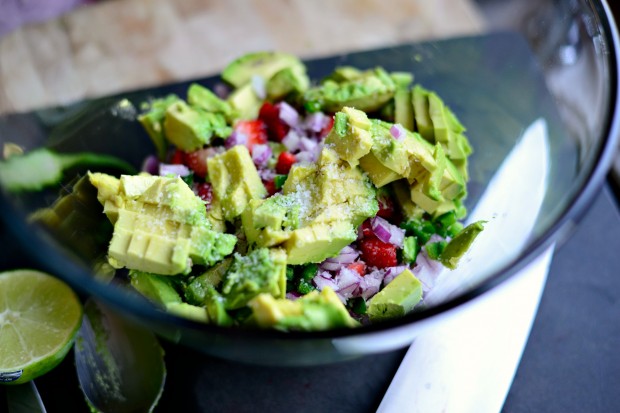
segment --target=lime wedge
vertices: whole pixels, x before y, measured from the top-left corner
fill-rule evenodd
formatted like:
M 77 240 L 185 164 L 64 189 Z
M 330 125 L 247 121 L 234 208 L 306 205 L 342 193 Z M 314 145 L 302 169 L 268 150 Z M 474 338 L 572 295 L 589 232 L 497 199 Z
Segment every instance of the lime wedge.
M 66 284 L 50 275 L 37 271 L 24 269 L 4 272 L 0 272 L 0 383 L 18 384 L 29 381 L 49 371 L 61 362 L 71 348 L 82 319 L 82 306 L 77 296 Z

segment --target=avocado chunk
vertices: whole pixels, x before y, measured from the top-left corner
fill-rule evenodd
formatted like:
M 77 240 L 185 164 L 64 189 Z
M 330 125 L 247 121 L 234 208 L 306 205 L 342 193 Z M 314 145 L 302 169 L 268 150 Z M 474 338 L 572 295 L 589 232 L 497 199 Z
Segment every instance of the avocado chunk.
M 304 98 L 305 102 L 317 102 L 325 112 L 335 112 L 340 110 L 346 106 L 352 107 L 365 112 L 370 112 L 378 110 L 389 101 L 391 100 L 396 89 L 395 83 L 386 71 L 381 68 L 376 68 L 357 73 L 356 77 L 348 76 L 345 78 L 327 78 L 319 86 L 311 88 L 305 93 Z
M 187 100 L 190 106 L 202 109 L 207 112 L 218 113 L 222 114 L 229 122 L 234 118 L 232 107 L 229 102 L 219 98 L 217 95 L 207 88 L 196 83 L 192 83 L 188 89 L 187 94 Z
M 277 73 L 286 68 L 299 67 L 299 70 L 305 72 L 305 67 L 301 61 L 295 56 L 287 53 L 268 51 L 249 53 L 238 58 L 225 67 L 221 74 L 222 79 L 236 88 L 243 86 L 251 81 L 252 76 L 260 76 L 267 81 Z
M 222 294 L 225 299 L 225 305 L 227 309 L 238 309 L 247 305 L 248 301 L 261 293 L 267 293 L 277 298 L 284 298 L 286 291 L 286 253 L 281 249 L 258 248 L 250 252 L 245 256 L 235 253 L 232 263 L 223 281 L 222 288 Z
M 209 288 L 219 286 L 222 281 L 225 274 L 229 268 L 232 262 L 232 257 L 227 257 L 191 280 L 189 284 L 185 287 L 184 294 L 185 298 L 190 304 L 199 305 L 205 305 L 207 298 L 207 292 Z
M 119 179 L 101 173 L 89 173 L 90 182 L 99 190 L 98 199 L 104 206 L 104 211 L 114 226 L 112 237 L 108 250 L 108 260 L 113 267 L 118 268 L 124 267 L 145 272 L 163 275 L 171 275 L 189 272 L 192 264 L 211 265 L 232 253 L 237 238 L 233 235 L 220 233 L 210 229 L 210 225 L 206 218 L 206 211 L 201 199 L 196 196 L 183 180 L 177 178 L 145 175 L 123 176 Z
M 233 108 L 234 114 L 233 120 L 249 120 L 256 119 L 263 101 L 256 93 L 251 83 L 247 83 L 234 90 L 228 97 L 227 101 L 231 106 Z
M 308 89 L 310 82 L 303 65 L 295 65 L 283 69 L 274 74 L 271 78 L 267 80 L 265 87 L 268 100 L 277 101 L 284 99 L 287 95 L 301 95 Z
M 329 288 L 325 288 L 320 292 L 315 290 L 294 301 L 286 299 L 279 299 L 267 294 L 259 294 L 247 304 L 252 310 L 252 319 L 258 327 L 269 328 L 274 328 L 285 331 L 318 331 L 339 328 L 356 327 L 360 324 L 350 316 L 346 308 L 339 299 L 335 292 Z
M 359 168 L 353 167 L 339 158 L 335 151 L 325 146 L 315 164 L 298 164 L 293 166 L 282 188 L 282 194 L 278 194 L 265 200 L 252 200 L 241 216 L 247 241 L 259 247 L 269 247 L 280 245 L 287 251 L 287 263 L 293 264 L 317 263 L 328 257 L 336 255 L 342 248 L 355 240 L 357 236 L 356 229 L 364 220 L 375 215 L 378 209 L 374 188 Z
M 209 322 L 207 311 L 204 307 L 195 306 L 184 302 L 172 302 L 165 305 L 166 309 L 169 313 L 188 319 L 200 322 L 207 323 Z
M 263 184 L 246 146 L 236 145 L 225 152 L 208 159 L 207 163 L 210 179 L 215 197 L 220 203 L 224 219 L 231 222 L 242 213 L 252 199 L 260 199 L 268 194 Z
M 148 106 L 148 111 L 138 116 L 138 120 L 147 132 L 156 148 L 158 157 L 161 161 L 165 158 L 168 145 L 165 137 L 163 124 L 168 107 L 181 100 L 179 97 L 173 94 L 171 94 L 163 98 L 153 100 Z
M 192 107 L 180 100 L 169 106 L 166 112 L 164 123 L 164 129 L 166 138 L 180 149 L 186 151 L 193 151 L 201 148 L 206 144 L 210 143 L 213 137 L 216 136 L 223 138 L 227 137 L 232 133 L 232 129 L 227 125 L 224 115 L 217 113 L 207 112 L 199 108 Z
M 370 300 L 367 312 L 371 321 L 378 321 L 401 317 L 411 311 L 422 298 L 422 283 L 408 270 L 404 270 Z
M 412 101 L 412 94 L 410 90 L 400 88 L 395 91 L 394 99 L 395 107 L 394 122 L 400 124 L 405 128 L 411 131 L 415 130 L 414 129 L 414 115 Z
M 133 288 L 152 302 L 164 307 L 170 303 L 178 303 L 182 302 L 181 297 L 173 285 L 173 277 L 157 275 L 135 270 L 130 270 L 129 275 L 130 283 Z
M 484 228 L 485 221 L 477 221 L 465 227 L 453 238 L 449 242 L 439 256 L 439 261 L 448 268 L 455 269 L 460 259 L 470 247 L 476 238 Z
M 372 137 L 370 133 L 371 123 L 366 114 L 362 111 L 348 107 L 344 107 L 341 111 L 336 113 L 335 118 L 334 126 L 325 139 L 325 144 L 330 146 L 341 158 L 347 161 L 351 166 L 355 166 L 359 163 L 359 159 L 370 152 L 373 142 Z

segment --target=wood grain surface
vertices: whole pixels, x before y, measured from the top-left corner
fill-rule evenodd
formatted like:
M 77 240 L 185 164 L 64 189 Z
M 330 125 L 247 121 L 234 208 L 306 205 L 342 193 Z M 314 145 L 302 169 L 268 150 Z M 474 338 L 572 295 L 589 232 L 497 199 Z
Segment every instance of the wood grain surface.
M 178 0 L 110 0 L 78 8 L 54 20 L 23 27 L 0 38 L 0 113 L 26 110 L 170 82 L 215 74 L 234 58 L 245 52 L 257 50 L 282 50 L 306 57 L 313 57 L 429 39 L 479 33 L 484 29 L 484 23 L 480 13 L 469 0 L 315 0 Z

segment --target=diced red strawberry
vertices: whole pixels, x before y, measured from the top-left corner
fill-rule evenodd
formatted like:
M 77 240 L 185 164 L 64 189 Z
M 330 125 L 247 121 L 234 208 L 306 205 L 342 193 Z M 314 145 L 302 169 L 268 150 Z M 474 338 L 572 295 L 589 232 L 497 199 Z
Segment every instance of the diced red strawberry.
M 288 174 L 292 166 L 296 161 L 296 156 L 287 151 L 280 153 L 277 161 L 275 169 L 278 174 L 284 174 L 284 175 Z
M 376 237 L 372 229 L 371 225 L 370 220 L 366 220 L 361 224 L 362 235 L 364 238 L 369 237 Z
M 178 149 L 172 154 L 170 161 L 171 164 L 184 164 L 185 162 L 184 158 L 185 154 L 184 152 Z
M 328 121 L 321 131 L 319 135 L 321 139 L 325 138 L 329 133 L 333 127 L 334 121 L 334 120 L 333 116 L 330 116 Z
M 245 120 L 237 122 L 234 128 L 236 132 L 242 133 L 247 136 L 247 140 L 246 145 L 251 153 L 253 145 L 259 144 L 263 144 L 267 143 L 267 131 L 265 123 L 259 119 L 254 120 Z
M 275 183 L 273 179 L 267 181 L 263 181 L 263 183 L 267 191 L 269 196 L 270 196 L 274 195 L 277 191 L 277 189 Z
M 357 261 L 347 265 L 346 267 L 352 270 L 357 272 L 360 276 L 364 276 L 366 271 L 366 264 L 361 261 Z
M 213 155 L 213 151 L 209 148 L 203 148 L 192 152 L 188 152 L 184 153 L 184 163 L 189 169 L 193 171 L 195 176 L 202 178 L 206 177 L 207 171 L 207 158 Z
M 377 197 L 379 209 L 376 215 L 389 220 L 395 218 L 395 211 L 394 204 L 391 198 L 388 194 L 381 194 Z
M 263 121 L 267 128 L 268 138 L 273 141 L 277 142 L 281 142 L 288 133 L 290 128 L 285 122 L 280 119 L 280 110 L 278 104 L 275 105 L 269 102 L 265 102 L 261 107 L 259 111 L 259 119 Z
M 393 244 L 385 243 L 377 238 L 364 238 L 359 243 L 359 247 L 361 251 L 361 256 L 367 265 L 379 268 L 383 268 L 395 266 L 397 265 L 397 257 L 396 248 Z
M 213 194 L 212 187 L 209 183 L 199 183 L 196 187 L 196 191 L 198 196 L 207 204 L 207 208 L 208 210 L 210 204 L 211 204 L 213 198 Z

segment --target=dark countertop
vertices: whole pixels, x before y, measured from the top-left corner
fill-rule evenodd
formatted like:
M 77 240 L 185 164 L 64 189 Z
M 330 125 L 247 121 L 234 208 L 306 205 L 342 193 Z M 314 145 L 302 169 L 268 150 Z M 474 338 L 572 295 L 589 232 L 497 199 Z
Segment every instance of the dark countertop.
M 620 329 L 618 318 L 620 311 L 620 257 L 618 251 L 620 228 L 620 212 L 611 190 L 606 186 L 566 242 L 557 249 L 533 329 L 502 413 L 537 412 L 603 412 L 620 411 Z M 372 412 L 377 408 L 404 354 L 403 350 L 333 365 L 307 368 L 270 368 L 244 365 L 216 359 L 186 348 L 164 343 L 168 373 L 165 391 L 156 411 L 202 412 L 309 411 Z M 75 376 L 72 353 L 56 370 L 35 381 L 49 413 L 59 412 L 88 411 L 80 393 Z M 0 258 L 0 269 L 27 265 L 27 259 L 3 232 L 1 236 L 4 253 Z M 5 407 L 0 393 L 0 412 Z

